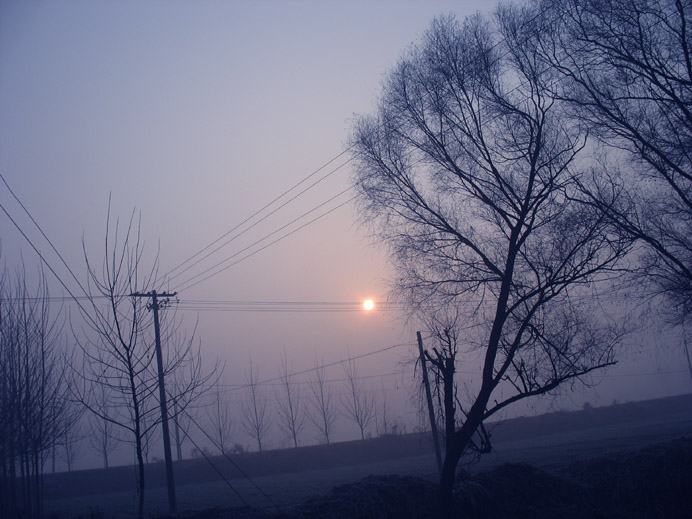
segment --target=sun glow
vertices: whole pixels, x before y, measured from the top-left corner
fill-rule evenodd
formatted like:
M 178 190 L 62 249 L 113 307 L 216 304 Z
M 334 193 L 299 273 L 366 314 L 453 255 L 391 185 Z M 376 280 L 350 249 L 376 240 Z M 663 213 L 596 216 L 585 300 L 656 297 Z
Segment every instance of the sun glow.
M 372 299 L 368 299 L 363 302 L 363 309 L 367 311 L 370 311 L 374 309 L 375 305 L 373 300 Z

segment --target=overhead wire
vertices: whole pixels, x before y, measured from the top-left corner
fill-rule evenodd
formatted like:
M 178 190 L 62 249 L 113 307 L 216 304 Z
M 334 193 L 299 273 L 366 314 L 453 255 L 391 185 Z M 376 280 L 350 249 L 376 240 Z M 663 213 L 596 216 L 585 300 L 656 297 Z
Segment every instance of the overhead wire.
M 271 206 L 276 202 L 320 172 L 322 170 L 350 151 L 355 146 L 355 142 L 345 149 L 301 180 L 286 190 L 266 204 L 258 210 L 215 240 L 176 266 L 163 276 L 158 278 L 159 280 L 181 268 L 195 258 L 206 251 L 234 231 Z M 4 177 L 0 174 L 4 183 L 15 198 L 20 204 L 44 237 L 59 257 L 72 276 L 82 289 L 84 293 L 87 293 L 81 285 L 81 284 L 60 254 L 31 215 L 11 189 Z M 329 173 L 294 197 L 270 214 L 274 214 L 279 209 L 305 192 L 335 172 L 348 163 L 352 161 L 352 159 L 348 159 L 348 160 L 330 172 Z M 295 231 L 290 233 L 247 256 L 249 257 L 286 237 L 287 237 L 294 233 Z M 492 50 L 494 49 L 507 39 L 506 37 L 502 37 L 487 49 Z M 535 20 L 542 13 L 538 13 L 522 24 L 522 27 Z M 312 223 L 322 217 L 332 212 L 332 210 L 319 217 L 312 220 L 308 224 Z M 208 276 L 202 280 L 189 286 L 188 288 L 202 282 L 212 276 Z M 188 283 L 198 277 L 199 275 L 187 280 L 184 284 Z M 246 258 L 242 258 L 242 259 L 228 266 L 230 267 L 234 265 Z M 3 206 L 3 211 L 9 216 L 9 214 Z M 296 231 L 302 229 L 307 224 L 296 229 Z M 510 92 L 517 89 L 520 85 L 510 90 Z M 13 220 L 15 227 L 19 228 L 16 222 Z M 22 233 L 27 241 L 29 241 L 27 236 L 23 233 Z M 215 275 L 225 270 L 225 268 L 214 274 Z M 38 253 L 38 251 L 32 244 L 32 248 Z M 219 249 L 217 249 L 203 258 L 203 259 Z M 346 203 L 336 206 L 340 207 Z M 500 59 L 504 56 L 499 56 L 498 59 Z M 211 269 L 208 269 L 203 272 L 207 272 Z M 65 286 L 61 279 L 60 282 Z M 55 274 L 52 268 L 51 271 Z M 180 272 L 176 277 L 181 274 Z M 189 269 L 185 269 L 186 272 Z
M 100 295 L 90 296 L 71 296 L 34 296 L 5 298 L 1 298 L 2 302 L 13 302 L 32 301 L 57 302 L 66 303 L 64 302 L 74 301 L 100 299 L 105 299 L 109 296 Z
M 216 240 L 211 244 L 201 251 L 197 253 L 190 258 L 170 271 L 171 273 L 184 264 L 190 261 L 190 260 L 209 248 L 229 234 L 234 230 L 238 228 L 269 207 L 274 203 L 285 196 L 289 192 L 291 191 L 321 170 L 322 169 L 355 147 L 357 143 L 353 143 L 349 147 L 345 149 L 338 155 L 329 161 L 324 165 L 294 186 L 277 197 L 247 218 L 242 222 Z M 307 224 L 288 234 L 280 239 L 273 242 L 249 255 L 245 258 L 233 263 L 222 269 L 196 282 L 186 286 L 185 285 L 196 279 L 206 273 L 216 268 L 219 264 L 204 270 L 203 272 L 185 281 L 180 289 L 181 291 L 192 287 L 222 272 L 270 246 L 276 243 L 282 239 L 307 226 Z M 489 47 L 488 51 L 492 51 L 508 38 L 502 37 L 492 45 Z M 522 24 L 522 28 L 537 19 L 542 13 L 539 12 Z M 520 84 L 510 89 L 506 94 L 508 94 L 520 88 L 522 84 L 520 80 Z M 206 255 L 201 259 L 205 259 L 225 245 L 225 244 Z M 510 52 L 507 51 L 497 57 L 498 61 Z M 353 160 L 354 159 L 350 159 L 337 168 L 337 170 Z M 223 263 L 227 261 L 231 258 L 237 256 L 237 254 L 235 254 L 229 258 L 227 258 L 219 263 Z M 378 124 L 372 131 L 373 134 L 382 124 Z M 193 266 L 198 264 L 201 260 L 200 260 L 184 270 L 186 271 Z M 301 192 L 290 200 L 289 202 L 298 197 L 303 192 Z M 286 204 L 285 204 L 270 213 L 273 214 Z M 307 223 L 309 224 L 319 219 L 319 217 Z M 321 216 L 325 216 L 333 211 L 330 211 Z M 266 215 L 262 220 L 266 219 L 270 215 Z M 241 253 L 249 248 L 247 246 Z M 355 199 L 355 195 L 349 202 Z M 344 203 L 337 207 L 341 207 Z M 257 224 L 253 224 L 252 228 Z M 276 231 L 270 234 L 274 234 Z M 269 236 L 265 236 L 265 239 Z M 180 273 L 174 277 L 177 277 Z M 330 174 L 334 172 L 333 170 Z M 285 226 L 281 228 L 287 227 Z
M 373 310 L 364 311 L 362 302 L 311 301 L 217 301 L 183 300 L 176 301 L 176 308 L 183 311 L 245 312 L 374 312 L 391 311 L 403 306 L 399 303 L 375 302 Z
M 0 178 L 12 196 L 24 211 L 34 225 L 61 261 L 85 296 L 78 298 L 67 286 L 67 285 L 54 269 L 13 217 L 9 213 L 5 207 L 0 202 L 0 207 L 5 214 L 46 266 L 72 298 L 77 304 L 87 318 L 94 326 L 98 326 L 94 319 L 81 303 L 80 299 L 94 300 L 76 276 L 64 258 L 22 201 L 19 198 L 9 184 L 2 173 L 0 173 Z
M 405 346 L 415 346 L 415 343 L 399 343 L 376 350 L 329 363 L 292 373 L 291 376 L 297 376 L 305 374 L 329 367 L 343 364 L 347 362 L 351 362 L 397 348 Z M 285 376 L 279 376 L 255 383 L 254 385 L 268 384 L 274 382 L 285 379 Z M 232 388 L 228 391 L 233 391 L 251 386 L 249 385 L 244 385 L 244 386 Z
M 168 280 L 171 281 L 175 279 L 191 269 L 207 258 L 249 231 L 270 217 L 290 203 L 339 170 L 352 160 L 349 159 L 292 197 L 237 234 L 233 236 L 217 247 L 186 267 L 186 268 L 171 276 Z M 203 250 L 206 250 L 251 219 L 280 198 L 276 198 L 262 209 L 244 220 L 212 243 Z M 179 267 L 177 267 L 159 279 L 164 279 Z M 200 255 L 198 252 L 195 256 Z M 305 178 L 301 183 L 306 180 Z
M 222 456 L 234 466 L 238 472 L 260 492 L 265 499 L 271 503 L 281 514 L 282 510 L 281 507 L 238 465 L 228 454 L 222 451 Z M 186 409 L 180 410 L 185 413 L 188 418 L 216 448 L 219 448 L 214 439 L 203 429 Z M 233 488 L 223 475 L 222 475 L 217 468 L 217 471 L 224 479 L 231 488 Z M 208 462 L 214 466 L 210 459 L 205 455 Z M 240 494 L 234 489 L 234 490 L 240 498 Z M 241 500 L 247 504 L 247 503 L 241 496 Z
M 281 508 L 271 496 L 266 492 L 225 452 L 220 447 L 215 440 L 195 419 L 185 408 L 179 409 L 215 447 L 220 450 L 222 456 L 235 467 L 238 472 L 259 491 L 261 495 L 281 513 Z M 350 362 L 399 347 L 404 346 L 413 346 L 413 343 L 402 343 L 393 345 L 363 354 L 349 357 L 349 358 L 290 374 L 291 377 L 304 374 L 331 366 Z M 228 479 L 205 452 L 199 446 L 190 435 L 185 428 L 182 428 L 184 434 L 229 487 L 244 504 L 249 505 L 237 489 L 232 485 Z M 276 378 L 267 380 L 250 385 L 236 386 L 229 390 L 230 391 L 258 385 L 267 385 L 277 380 L 285 380 L 287 376 L 281 376 Z M 399 374 L 395 372 L 382 375 L 373 375 L 361 377 L 356 377 L 357 380 L 395 375 Z M 334 380 L 324 382 L 334 382 Z
M 254 384 L 222 384 L 220 383 L 210 387 L 229 388 L 225 391 L 240 389 L 247 389 L 253 386 L 259 386 L 280 387 L 284 385 L 285 378 L 291 378 L 298 375 L 298 373 L 291 373 L 286 376 L 288 377 L 283 377 L 277 382 L 258 382 Z M 395 372 L 382 373 L 370 375 L 365 375 L 349 378 L 343 378 L 325 379 L 320 382 L 326 384 L 330 384 L 348 381 L 351 380 L 365 380 L 390 377 L 400 375 L 400 371 L 393 371 Z M 291 382 L 292 384 L 301 385 L 313 385 L 316 383 L 311 380 L 296 380 Z
M 45 266 L 46 266 L 80 308 L 87 319 L 91 321 L 92 325 L 99 326 L 89 312 L 85 309 L 80 300 L 73 293 L 47 260 L 24 231 L 1 203 L 0 204 L 0 208 L 5 214 L 36 253 Z
M 242 257 L 236 261 L 194 282 L 194 280 L 225 263 L 265 240 L 308 215 L 348 191 L 353 189 L 353 185 L 325 202 L 307 212 L 260 239 L 229 257 L 208 268 L 184 282 L 179 289 L 181 292 L 199 284 L 237 264 L 251 257 L 301 230 L 311 224 L 321 219 L 354 200 L 355 196 L 317 216 L 300 226 L 283 235 L 260 248 Z
M 184 427 L 180 427 L 180 428 L 186 437 L 209 464 L 213 469 L 240 500 L 245 506 L 249 507 L 251 506 L 240 493 L 231 483 L 201 447 L 194 440 Z M 195 424 L 198 428 L 202 429 L 184 408 L 181 412 L 185 412 L 191 422 Z M 215 442 L 211 440 L 213 444 Z
M 160 279 L 170 275 L 210 248 L 249 221 L 267 209 L 328 166 L 350 151 L 353 145 L 344 150 L 305 177 L 288 189 L 283 192 L 239 223 L 227 231 L 218 238 L 194 254 L 184 261 L 174 267 L 163 276 Z M 277 210 L 281 208 L 319 183 L 340 169 L 353 159 L 349 159 L 344 163 L 330 172 L 281 206 Z M 275 209 L 270 215 L 277 211 Z

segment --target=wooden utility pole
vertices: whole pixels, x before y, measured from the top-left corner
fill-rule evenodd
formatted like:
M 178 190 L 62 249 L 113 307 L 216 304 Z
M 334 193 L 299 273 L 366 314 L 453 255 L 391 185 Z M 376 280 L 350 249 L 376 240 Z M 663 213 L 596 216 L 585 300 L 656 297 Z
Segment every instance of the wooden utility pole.
M 161 345 L 159 321 L 159 305 L 158 298 L 168 298 L 176 296 L 178 293 L 164 293 L 158 294 L 154 290 L 148 293 L 134 293 L 130 295 L 133 297 L 150 297 L 152 301 L 150 307 L 153 311 L 154 317 L 155 346 L 157 361 L 159 391 L 164 452 L 167 480 L 169 511 L 170 514 L 177 514 L 177 509 L 175 487 L 173 472 L 170 439 L 168 423 L 167 403 L 164 380 L 164 375 Z
M 437 427 L 430 387 L 425 358 L 420 331 L 417 331 L 417 336 L 421 365 L 429 415 L 436 459 L 438 469 L 438 473 L 441 473 L 442 467 L 442 460 Z

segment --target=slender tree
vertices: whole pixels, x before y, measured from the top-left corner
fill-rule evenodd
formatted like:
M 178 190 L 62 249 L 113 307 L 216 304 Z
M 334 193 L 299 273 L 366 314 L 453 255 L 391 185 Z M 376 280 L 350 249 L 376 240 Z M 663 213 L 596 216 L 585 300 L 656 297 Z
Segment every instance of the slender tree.
M 211 436 L 213 437 L 215 445 L 218 449 L 221 455 L 225 455 L 229 453 L 232 446 L 232 441 L 235 431 L 235 425 L 227 398 L 218 390 L 210 394 L 210 402 L 206 408 L 208 417 L 211 427 Z
M 241 423 L 244 429 L 257 443 L 258 451 L 262 452 L 263 446 L 266 446 L 266 437 L 270 430 L 271 426 L 268 404 L 266 393 L 259 383 L 259 369 L 253 366 L 252 359 L 250 356 L 250 366 L 249 371 L 245 371 L 246 391 L 245 397 L 241 405 Z
M 295 383 L 292 371 L 289 367 L 285 350 L 281 356 L 281 363 L 279 373 L 281 381 L 276 400 L 278 408 L 278 423 L 279 427 L 286 436 L 290 438 L 295 448 L 298 448 L 298 436 L 303 429 L 306 423 L 306 410 L 302 403 L 302 395 L 299 386 Z
M 109 408 L 111 404 L 107 393 L 102 386 L 96 386 L 93 401 L 94 406 L 98 408 L 101 416 L 93 414 L 88 421 L 89 429 L 88 441 L 91 446 L 101 457 L 104 469 L 109 467 L 109 457 L 114 450 L 119 440 L 118 434 L 120 429 L 110 421 L 101 417 L 106 416 L 110 414 Z
M 358 376 L 358 370 L 354 360 L 349 356 L 349 360 L 343 364 L 344 371 L 346 378 L 347 390 L 345 395 L 342 400 L 346 417 L 353 421 L 358 427 L 361 435 L 361 439 L 365 439 L 365 431 L 375 418 L 375 404 L 373 396 L 367 391 Z
M 376 404 L 376 416 L 375 420 L 378 435 L 386 435 L 390 433 L 391 425 L 391 418 L 390 401 L 387 395 L 387 392 L 384 386 L 384 381 L 381 379 L 381 397 L 379 401 L 379 405 Z
M 77 424 L 74 425 L 62 436 L 61 447 L 62 458 L 66 465 L 68 472 L 72 471 L 76 461 L 84 455 L 83 446 L 84 436 L 81 431 L 81 427 Z
M 333 394 L 326 380 L 326 374 L 323 361 L 318 361 L 317 357 L 315 354 L 314 365 L 309 386 L 312 397 L 307 417 L 310 422 L 318 432 L 320 441 L 329 444 L 336 422 L 338 414 L 333 398 Z

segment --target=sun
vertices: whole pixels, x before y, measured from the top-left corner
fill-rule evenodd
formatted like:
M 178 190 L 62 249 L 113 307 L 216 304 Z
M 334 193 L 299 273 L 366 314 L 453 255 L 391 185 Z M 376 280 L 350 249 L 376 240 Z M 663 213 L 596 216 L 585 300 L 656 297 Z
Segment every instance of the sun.
M 375 305 L 373 300 L 372 299 L 368 299 L 363 302 L 363 309 L 367 311 L 369 311 L 373 310 Z

